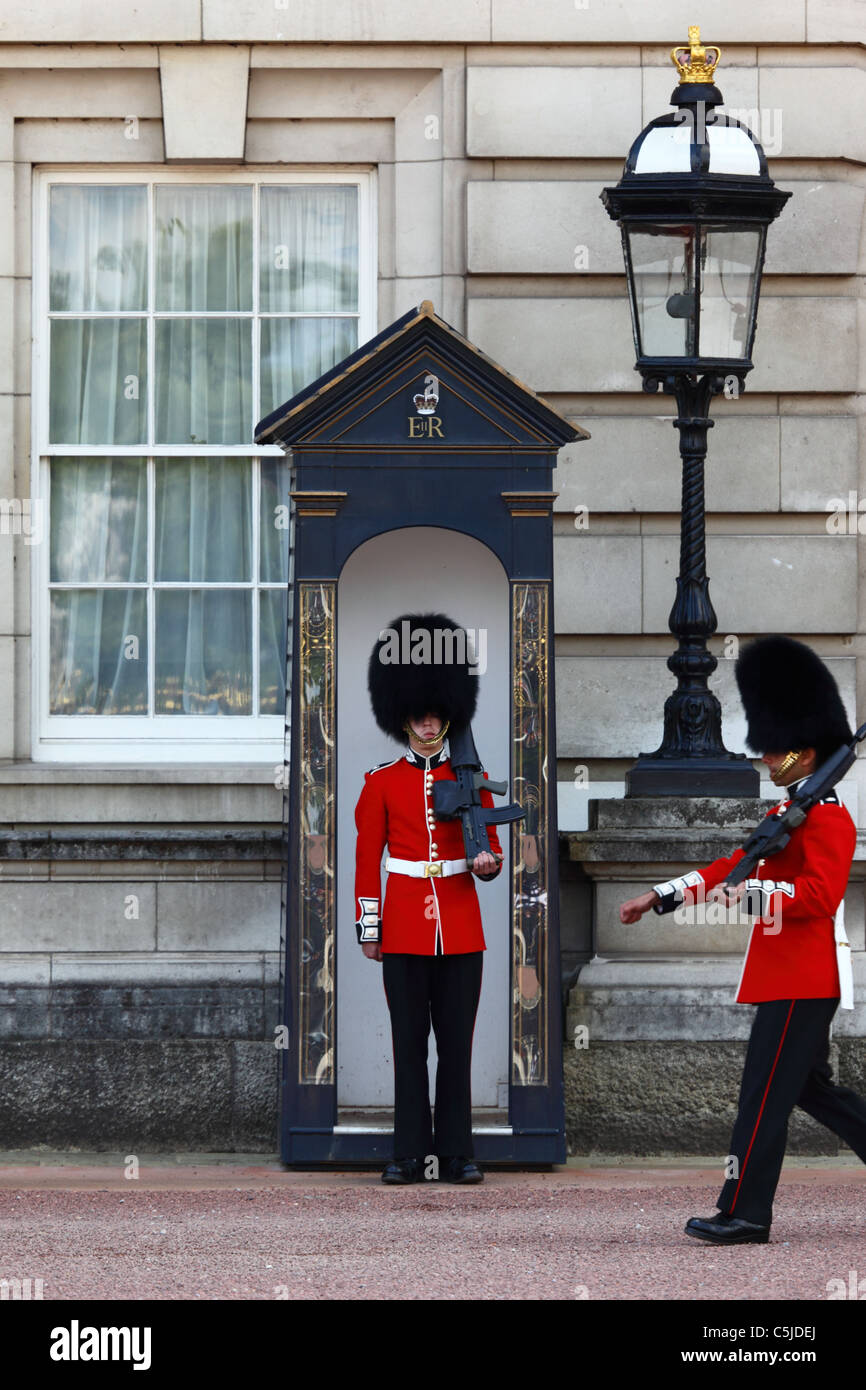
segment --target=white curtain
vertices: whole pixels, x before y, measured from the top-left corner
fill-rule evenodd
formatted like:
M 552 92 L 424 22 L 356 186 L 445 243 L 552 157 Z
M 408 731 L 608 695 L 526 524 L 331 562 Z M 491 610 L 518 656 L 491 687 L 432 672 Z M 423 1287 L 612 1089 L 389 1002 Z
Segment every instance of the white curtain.
M 145 589 L 92 587 L 84 589 L 53 589 L 51 597 L 51 647 L 49 706 L 52 714 L 147 714 L 147 613 Z M 50 578 L 52 582 L 98 585 L 102 582 L 130 583 L 146 581 L 146 467 L 143 460 L 99 458 L 52 459 L 51 484 Z
M 147 306 L 147 188 L 140 186 L 83 186 L 53 185 L 50 202 L 50 307 L 53 312 L 143 312 Z M 50 350 L 51 371 L 50 442 L 103 445 L 144 443 L 146 438 L 146 324 L 144 318 L 118 319 L 53 319 Z
M 358 307 L 358 211 L 356 186 L 262 187 L 259 252 L 260 256 L 260 306 L 263 313 L 310 314 L 323 315 L 354 314 Z M 261 325 L 261 406 L 263 415 L 271 412 L 357 347 L 357 320 L 353 317 L 263 318 Z
M 252 308 L 252 191 L 250 187 L 162 185 L 155 188 L 156 282 L 156 311 L 229 313 Z M 250 319 L 156 319 L 155 375 L 156 443 L 249 443 L 252 428 L 252 324 Z
M 260 307 L 263 312 L 355 312 L 358 307 L 358 218 L 357 187 L 349 186 L 270 186 L 261 188 L 260 247 Z
M 146 321 L 142 318 L 122 319 L 54 319 L 51 324 L 51 393 L 49 438 L 52 443 L 94 445 L 144 445 L 146 440 L 146 408 L 147 394 Z
M 275 318 L 261 320 L 261 406 L 263 415 L 267 415 L 358 347 L 356 319 L 347 318 Z
M 156 279 L 156 311 L 245 311 L 252 310 L 252 188 L 223 185 L 206 186 L 162 185 L 155 188 Z
M 242 458 L 156 459 L 154 580 L 159 582 L 249 582 L 252 578 L 251 462 Z M 251 591 L 185 588 L 178 590 L 157 589 L 156 626 L 156 714 L 252 713 L 252 660 Z
M 353 186 L 266 186 L 261 188 L 259 325 L 253 317 L 253 190 L 250 186 L 157 184 L 154 189 L 154 304 L 147 304 L 147 187 L 63 185 L 52 188 L 50 215 L 50 301 L 51 319 L 50 439 L 53 444 L 141 445 L 141 460 L 55 458 L 52 462 L 51 583 L 90 586 L 51 590 L 51 709 L 53 713 L 147 714 L 147 662 L 155 664 L 155 714 L 252 714 L 252 662 L 258 661 L 261 713 L 283 712 L 288 531 L 274 527 L 274 506 L 288 504 L 288 468 L 279 460 L 261 460 L 260 555 L 252 555 L 253 460 L 202 456 L 155 460 L 153 534 L 155 651 L 148 653 L 146 590 L 127 587 L 147 580 L 147 428 L 149 392 L 153 396 L 155 444 L 250 444 L 253 425 L 253 333 L 260 330 L 261 414 L 267 413 L 357 347 L 358 269 L 358 190 Z M 154 381 L 147 380 L 147 311 L 154 311 Z M 237 589 L 200 586 L 257 582 L 270 587 Z M 253 649 L 253 603 L 258 604 L 259 644 Z M 138 638 L 138 658 L 130 660 L 130 636 Z
M 290 482 L 290 471 L 287 459 L 263 458 L 260 462 L 260 578 L 262 584 L 273 584 L 279 587 L 262 589 L 260 596 L 259 675 L 261 713 L 283 715 L 287 681 L 286 675 L 289 567 L 290 563 L 288 517 Z
M 54 311 L 106 312 L 143 311 L 147 306 L 147 188 L 139 185 L 111 186 L 59 184 L 52 186 L 50 198 L 50 309 Z

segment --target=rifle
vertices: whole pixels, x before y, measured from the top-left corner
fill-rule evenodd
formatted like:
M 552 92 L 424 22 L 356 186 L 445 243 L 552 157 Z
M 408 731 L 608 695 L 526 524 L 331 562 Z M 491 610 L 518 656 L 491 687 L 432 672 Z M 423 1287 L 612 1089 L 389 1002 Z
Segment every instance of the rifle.
M 802 824 L 810 810 L 826 795 L 854 764 L 858 745 L 866 736 L 866 723 L 857 730 L 850 744 L 844 744 L 805 780 L 783 814 L 768 813 L 745 842 L 743 856 L 730 872 L 726 880 L 727 885 L 736 886 L 750 876 L 759 861 L 781 851 L 789 842 L 792 832 Z
M 444 820 L 461 818 L 467 862 L 471 865 L 478 854 L 485 852 L 492 853 L 487 832 L 488 825 L 514 822 L 524 819 L 525 813 L 517 803 L 511 803 L 501 808 L 486 808 L 481 804 L 480 792 L 482 788 L 498 795 L 507 795 L 508 781 L 495 782 L 483 777 L 481 761 L 476 749 L 470 724 L 449 731 L 450 762 L 456 780 L 447 779 L 435 782 L 433 788 L 433 802 L 436 816 Z

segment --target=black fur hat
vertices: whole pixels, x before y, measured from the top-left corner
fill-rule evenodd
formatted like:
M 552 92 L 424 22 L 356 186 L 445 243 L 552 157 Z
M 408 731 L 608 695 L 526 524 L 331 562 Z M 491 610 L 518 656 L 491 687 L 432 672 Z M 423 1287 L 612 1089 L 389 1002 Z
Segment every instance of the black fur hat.
M 752 642 L 742 650 L 736 664 L 735 673 L 748 724 L 747 746 L 759 753 L 778 753 L 814 747 L 820 762 L 853 737 L 836 681 L 827 667 L 812 649 L 803 643 L 781 635 L 772 635 Z
M 368 667 L 368 687 L 375 719 L 381 729 L 399 742 L 406 743 L 408 739 L 403 726 L 409 719 L 419 719 L 430 712 L 458 727 L 469 723 L 475 713 L 479 681 L 468 658 L 471 654 L 465 631 L 446 615 L 440 613 L 410 614 L 398 616 L 381 633 L 372 651 Z

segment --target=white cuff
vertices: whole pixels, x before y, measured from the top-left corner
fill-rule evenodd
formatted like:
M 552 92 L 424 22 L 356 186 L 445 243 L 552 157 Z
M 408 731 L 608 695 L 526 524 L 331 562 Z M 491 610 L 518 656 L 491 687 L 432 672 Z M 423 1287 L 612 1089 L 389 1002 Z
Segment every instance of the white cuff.
M 375 898 L 358 897 L 359 916 L 356 922 L 356 928 L 359 942 L 379 942 L 380 936 L 379 899 Z
M 792 899 L 795 897 L 795 887 L 790 882 L 751 878 L 744 880 L 746 891 L 741 901 L 742 909 L 746 914 L 761 917 L 770 916 L 772 909 L 772 895 L 777 891 Z
M 697 871 L 692 871 L 687 874 L 678 878 L 654 886 L 654 891 L 660 896 L 660 902 L 653 905 L 653 910 L 660 915 L 673 910 L 683 902 L 686 890 L 703 884 L 702 875 Z

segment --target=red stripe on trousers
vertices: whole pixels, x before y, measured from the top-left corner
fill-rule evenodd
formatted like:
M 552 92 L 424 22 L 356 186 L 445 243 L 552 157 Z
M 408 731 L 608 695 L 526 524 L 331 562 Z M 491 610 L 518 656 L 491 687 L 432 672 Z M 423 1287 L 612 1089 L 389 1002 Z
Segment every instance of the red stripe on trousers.
M 743 1166 L 731 1206 L 729 1216 L 733 1213 L 748 1161 L 757 1133 L 771 1083 L 773 1078 L 789 1024 L 795 1001 L 792 1000 L 782 1033 L 773 1064 L 767 1083 L 748 1149 L 744 1160 Z

